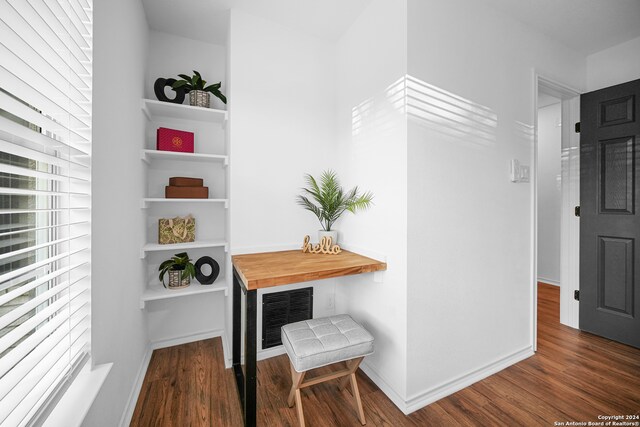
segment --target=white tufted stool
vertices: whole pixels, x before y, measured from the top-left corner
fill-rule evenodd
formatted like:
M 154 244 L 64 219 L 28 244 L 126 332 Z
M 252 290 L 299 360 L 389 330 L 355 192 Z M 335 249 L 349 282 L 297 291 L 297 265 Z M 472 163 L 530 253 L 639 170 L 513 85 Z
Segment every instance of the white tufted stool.
M 355 373 L 359 365 L 365 356 L 373 353 L 373 336 L 349 316 L 344 314 L 293 323 L 283 326 L 281 332 L 282 341 L 289 357 L 291 365 L 292 387 L 289 394 L 288 403 L 291 408 L 296 403 L 298 417 L 301 427 L 305 425 L 301 399 L 300 389 L 327 381 L 344 377 L 339 383 L 339 387 L 342 391 L 350 379 L 352 393 L 358 417 L 362 425 L 366 424 Z M 346 368 L 327 374 L 315 377 L 303 382 L 306 372 L 312 369 L 337 363 L 346 361 Z

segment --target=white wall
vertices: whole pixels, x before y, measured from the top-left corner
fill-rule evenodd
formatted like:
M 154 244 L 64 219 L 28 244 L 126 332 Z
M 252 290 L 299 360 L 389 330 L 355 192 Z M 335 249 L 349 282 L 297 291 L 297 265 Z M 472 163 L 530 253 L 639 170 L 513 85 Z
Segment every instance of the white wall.
M 559 102 L 538 109 L 538 213 L 538 245 L 537 252 L 538 280 L 547 283 L 559 285 L 560 281 L 560 268 L 561 214 L 562 206 L 561 159 L 562 143 L 561 138 L 562 130 L 560 126 L 561 120 L 561 105 Z
M 587 57 L 587 90 L 591 91 L 626 82 L 640 78 L 640 37 L 628 41 L 593 54 Z
M 144 139 L 144 118 L 140 108 L 140 100 L 144 94 L 145 56 L 147 45 L 147 26 L 141 2 L 127 0 L 94 3 L 94 38 L 92 204 L 92 355 L 94 364 L 113 362 L 113 367 L 84 422 L 86 426 L 117 426 L 126 406 L 147 346 L 145 313 L 138 308 L 144 270 L 138 253 L 143 242 L 144 226 L 140 216 L 139 201 L 144 191 L 139 155 L 140 147 L 137 142 Z
M 229 43 L 229 96 L 230 169 L 231 249 L 232 254 L 301 247 L 304 235 L 309 234 L 315 241 L 320 225 L 312 214 L 297 206 L 295 198 L 304 184 L 304 173 L 318 175 L 326 168 L 338 168 L 336 152 L 334 114 L 336 91 L 334 85 L 334 51 L 329 43 L 236 9 L 231 9 Z M 333 314 L 334 280 L 305 283 L 314 287 L 314 317 Z M 230 317 L 230 297 L 226 308 Z M 292 288 L 279 286 L 278 291 Z M 231 325 L 228 317 L 228 334 Z M 258 329 L 260 335 L 261 325 L 259 320 Z M 277 354 L 277 349 L 268 353 Z
M 153 89 L 153 84 L 158 77 L 178 79 L 178 74 L 193 75 L 192 70 L 198 70 L 209 85 L 221 81 L 222 85 L 221 90 L 224 95 L 227 89 L 226 62 L 226 46 L 189 39 L 162 32 L 152 30 L 149 34 L 149 46 L 147 56 L 147 76 L 145 88 L 145 96 L 150 99 L 156 99 Z M 218 98 L 211 96 L 211 108 L 226 109 L 225 105 Z M 188 94 L 183 102 L 189 104 Z
M 533 160 L 534 72 L 581 89 L 585 86 L 585 59 L 580 55 L 527 28 L 481 1 L 463 0 L 409 0 L 408 46 L 409 74 L 417 80 L 409 102 L 408 257 L 408 367 L 407 400 L 408 410 L 414 410 L 451 393 L 532 353 L 533 261 L 532 183 L 510 183 L 508 171 L 509 159 L 518 159 L 522 164 L 531 166 Z
M 374 205 L 369 211 L 347 216 L 338 225 L 346 247 L 379 259 L 386 259 L 389 268 L 378 281 L 370 274 L 341 278 L 336 286 L 336 312 L 349 314 L 364 325 L 374 336 L 376 352 L 364 360 L 363 369 L 399 407 L 405 399 L 407 378 L 407 298 L 406 279 L 407 257 L 407 130 L 404 112 L 403 85 L 407 62 L 406 35 L 407 10 L 405 1 L 373 0 L 337 44 L 337 84 L 332 92 L 337 100 L 338 150 L 332 155 L 341 161 L 340 172 L 346 187 L 357 185 L 374 193 Z
M 314 216 L 296 205 L 295 197 L 304 184 L 304 173 L 319 174 L 323 169 L 336 167 L 334 132 L 334 100 L 336 95 L 334 84 L 333 52 L 331 44 L 235 9 L 231 12 L 230 57 L 230 72 L 233 77 L 230 95 L 231 172 L 232 248 L 235 253 L 243 248 L 270 247 L 281 245 L 301 245 L 305 234 L 315 235 L 320 226 Z

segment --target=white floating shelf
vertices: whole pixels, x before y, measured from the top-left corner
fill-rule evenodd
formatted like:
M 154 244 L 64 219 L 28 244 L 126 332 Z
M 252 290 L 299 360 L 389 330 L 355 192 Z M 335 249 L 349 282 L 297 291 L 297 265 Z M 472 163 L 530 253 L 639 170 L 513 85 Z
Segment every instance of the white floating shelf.
M 144 198 L 141 202 L 141 208 L 144 209 L 148 208 L 150 203 L 223 203 L 225 208 L 228 208 L 228 199 L 220 199 L 188 198 Z
M 227 111 L 193 106 L 153 100 L 143 99 L 142 104 L 142 110 L 150 121 L 156 121 L 165 118 L 198 121 L 212 123 L 218 123 L 225 126 L 227 118 Z
M 164 288 L 164 286 L 159 283 L 147 286 L 140 299 L 140 309 L 144 309 L 147 302 L 181 297 L 185 296 L 216 292 L 223 292 L 226 297 L 228 294 L 228 288 L 224 280 L 220 280 L 210 285 L 201 285 L 193 278 L 190 286 L 185 288 L 173 290 Z
M 167 251 L 182 251 L 192 249 L 218 247 L 224 247 L 225 252 L 228 252 L 228 245 L 226 241 L 218 240 L 202 240 L 187 243 L 169 244 L 165 244 L 149 243 L 144 245 L 141 251 L 141 257 L 143 260 L 148 252 Z
M 161 160 L 174 160 L 198 162 L 214 162 L 221 161 L 225 167 L 228 165 L 228 156 L 224 155 L 205 154 L 197 153 L 189 153 L 153 150 L 141 150 L 141 159 L 147 163 L 154 159 Z

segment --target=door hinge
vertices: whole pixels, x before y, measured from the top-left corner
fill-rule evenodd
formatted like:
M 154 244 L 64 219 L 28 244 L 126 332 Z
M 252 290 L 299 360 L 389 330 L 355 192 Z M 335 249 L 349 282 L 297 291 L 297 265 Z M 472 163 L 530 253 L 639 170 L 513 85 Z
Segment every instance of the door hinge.
M 580 133 L 580 122 L 576 122 L 575 125 L 575 133 Z
M 574 299 L 578 301 L 579 301 L 580 297 L 580 291 L 578 290 L 574 290 Z
M 575 206 L 574 210 L 574 214 L 576 217 L 580 217 L 580 206 Z

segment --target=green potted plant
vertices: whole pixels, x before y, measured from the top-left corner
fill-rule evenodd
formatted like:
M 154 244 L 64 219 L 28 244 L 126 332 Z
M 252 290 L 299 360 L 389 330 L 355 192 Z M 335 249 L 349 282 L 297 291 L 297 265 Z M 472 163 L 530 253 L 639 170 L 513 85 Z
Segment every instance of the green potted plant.
M 224 104 L 228 103 L 226 97 L 220 92 L 221 82 L 220 82 L 207 86 L 207 81 L 202 78 L 201 74 L 197 71 L 193 70 L 194 75 L 191 77 L 185 74 L 179 74 L 181 80 L 177 80 L 172 86 L 173 89 L 183 88 L 189 95 L 190 105 L 209 108 L 210 104 L 210 94 L 212 94 L 221 100 Z
M 159 267 L 159 279 L 167 289 L 177 289 L 189 286 L 191 278 L 195 277 L 195 267 L 191 260 L 186 252 L 176 254 L 171 258 L 161 263 Z M 168 284 L 165 284 L 164 279 L 165 274 L 168 274 Z
M 357 186 L 348 191 L 344 191 L 340 184 L 336 173 L 331 170 L 326 170 L 322 174 L 318 182 L 312 175 L 306 174 L 305 178 L 308 188 L 302 188 L 303 194 L 297 196 L 297 203 L 305 209 L 313 213 L 318 219 L 322 227 L 318 234 L 319 241 L 326 236 L 331 237 L 333 243 L 337 243 L 338 239 L 337 231 L 332 229 L 333 225 L 346 210 L 354 214 L 358 211 L 368 209 L 372 204 L 373 194 L 370 192 L 360 193 Z

